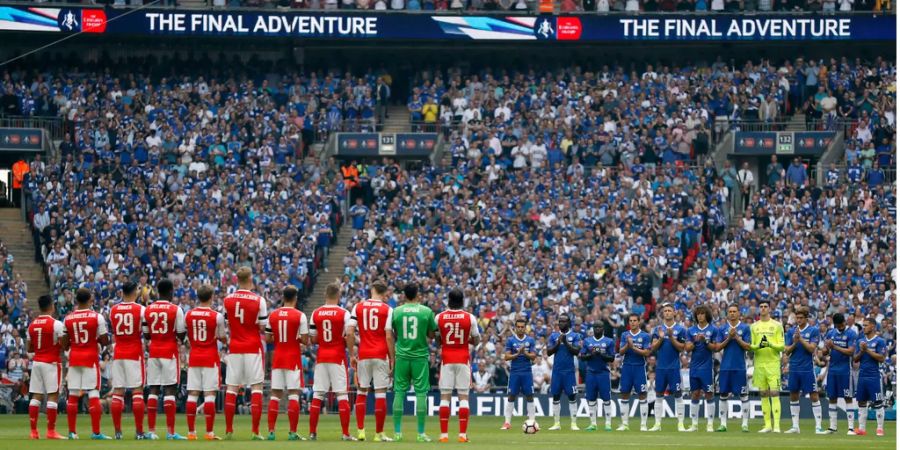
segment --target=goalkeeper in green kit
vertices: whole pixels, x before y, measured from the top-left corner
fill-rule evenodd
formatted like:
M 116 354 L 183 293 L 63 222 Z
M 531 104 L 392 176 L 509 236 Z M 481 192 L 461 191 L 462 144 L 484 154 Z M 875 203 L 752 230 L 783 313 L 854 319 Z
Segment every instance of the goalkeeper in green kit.
M 435 315 L 431 308 L 417 302 L 418 285 L 412 281 L 403 288 L 407 302 L 393 310 L 392 327 L 395 334 L 395 351 L 393 417 L 396 442 L 402 440 L 402 421 L 404 410 L 405 395 L 409 389 L 411 380 L 416 396 L 417 442 L 432 442 L 425 432 L 425 424 L 427 413 L 427 394 L 430 390 L 429 373 L 430 343 L 434 336 L 436 329 Z

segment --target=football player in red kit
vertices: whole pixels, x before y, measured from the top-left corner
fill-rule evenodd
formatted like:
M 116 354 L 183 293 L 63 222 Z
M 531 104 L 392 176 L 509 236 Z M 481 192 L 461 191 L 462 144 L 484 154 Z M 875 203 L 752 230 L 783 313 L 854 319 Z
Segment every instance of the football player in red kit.
M 67 341 L 64 324 L 55 318 L 55 303 L 49 295 L 44 295 L 38 298 L 38 304 L 41 314 L 31 322 L 28 328 L 27 352 L 34 354 L 29 390 L 32 396 L 29 406 L 30 435 L 33 440 L 41 438 L 37 429 L 38 416 L 45 395 L 47 398 L 46 412 L 47 418 L 47 439 L 65 439 L 62 435 L 58 434 L 55 427 L 58 409 L 57 404 L 61 374 L 60 354 Z
M 180 374 L 179 343 L 184 341 L 185 335 L 184 313 L 177 305 L 173 304 L 174 285 L 171 280 L 163 279 L 157 283 L 158 299 L 144 310 L 144 329 L 145 337 L 149 342 L 149 356 L 147 370 L 147 384 L 150 388 L 147 405 L 148 419 L 148 439 L 158 439 L 155 429 L 160 387 L 165 390 L 164 407 L 168 440 L 185 440 L 186 438 L 175 432 L 176 392 Z
M 267 299 L 251 291 L 254 287 L 252 270 L 248 267 L 242 267 L 237 270 L 238 289 L 224 299 L 224 306 L 229 329 L 231 334 L 229 342 L 229 353 L 227 357 L 225 412 L 226 428 L 226 439 L 231 439 L 233 435 L 233 424 L 239 388 L 248 385 L 251 389 L 251 400 L 250 404 L 252 433 L 251 440 L 263 440 L 259 433 L 262 410 L 264 371 L 264 351 L 262 335 L 267 321 Z
M 109 339 L 106 320 L 99 314 L 92 310 L 93 296 L 90 290 L 80 287 L 76 292 L 76 309 L 65 318 L 64 322 L 70 348 L 67 381 L 68 398 L 67 403 L 67 417 L 69 428 L 69 439 L 78 439 L 76 428 L 79 403 L 82 396 L 87 392 L 92 428 L 92 439 L 99 440 L 113 439 L 101 433 L 100 428 L 102 409 L 99 392 L 101 380 L 100 376 L 99 355 L 100 347 L 109 345 Z
M 451 409 L 450 409 L 452 393 L 456 390 L 459 400 L 459 429 L 458 442 L 468 442 L 467 429 L 469 414 L 468 392 L 471 382 L 470 344 L 477 344 L 480 336 L 476 318 L 471 313 L 464 311 L 464 298 L 462 290 L 454 289 L 449 293 L 448 309 L 436 315 L 435 320 L 440 337 L 441 353 L 441 368 L 439 382 L 441 397 L 439 413 L 441 431 L 440 442 L 448 442 L 448 431 Z
M 216 409 L 216 396 L 220 386 L 219 359 L 218 342 L 226 342 L 225 321 L 224 316 L 211 308 L 214 290 L 210 285 L 201 285 L 197 291 L 198 305 L 185 315 L 185 322 L 190 349 L 188 363 L 186 413 L 188 429 L 188 440 L 197 440 L 195 425 L 199 397 L 202 391 L 204 398 L 203 406 L 206 424 L 205 440 L 219 440 L 213 431 Z
M 137 294 L 137 284 L 129 280 L 122 286 L 122 301 L 112 306 L 109 315 L 110 325 L 113 335 L 114 351 L 111 363 L 111 384 L 113 389 L 110 410 L 115 430 L 115 439 L 122 439 L 121 419 L 125 405 L 124 396 L 129 388 L 132 392 L 132 404 L 137 440 L 144 439 L 143 424 L 144 409 L 143 388 L 145 382 L 144 359 L 144 348 L 142 335 L 144 307 L 136 302 Z
M 286 390 L 288 397 L 289 441 L 300 440 L 297 430 L 300 411 L 300 390 L 302 386 L 302 346 L 308 343 L 309 328 L 306 315 L 296 308 L 298 289 L 292 285 L 283 289 L 283 306 L 273 311 L 269 316 L 266 331 L 267 342 L 275 345 L 272 358 L 271 389 L 268 413 L 269 440 L 275 440 L 275 428 L 282 396 Z
M 317 358 L 314 373 L 313 399 L 310 408 L 310 440 L 316 439 L 318 421 L 322 403 L 329 390 L 334 393 L 338 400 L 339 415 L 342 431 L 342 441 L 356 441 L 349 434 L 349 422 L 350 410 L 348 393 L 349 387 L 348 383 L 346 353 L 347 347 L 353 345 L 355 338 L 346 333 L 350 322 L 350 313 L 338 305 L 340 298 L 340 284 L 332 283 L 325 288 L 325 305 L 318 308 L 312 313 L 310 332 L 318 346 Z
M 358 390 L 355 408 L 358 432 L 357 439 L 363 442 L 366 438 L 365 427 L 365 417 L 367 406 L 367 396 L 370 386 L 374 386 L 375 396 L 375 441 L 390 441 L 383 433 L 384 422 L 386 417 L 386 392 L 391 382 L 390 376 L 394 358 L 394 337 L 392 331 L 392 308 L 384 302 L 388 289 L 386 283 L 380 280 L 372 283 L 372 299 L 359 302 L 352 309 L 348 336 L 354 338 L 356 330 L 359 329 L 359 345 L 350 348 L 350 364 L 356 370 Z

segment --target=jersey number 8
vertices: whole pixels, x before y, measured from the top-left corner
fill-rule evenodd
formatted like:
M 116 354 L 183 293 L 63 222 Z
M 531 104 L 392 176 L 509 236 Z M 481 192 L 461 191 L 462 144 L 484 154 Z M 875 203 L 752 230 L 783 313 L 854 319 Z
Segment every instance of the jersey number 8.
M 324 342 L 328 343 L 332 342 L 333 335 L 332 330 L 332 325 L 331 320 L 322 320 L 322 338 Z

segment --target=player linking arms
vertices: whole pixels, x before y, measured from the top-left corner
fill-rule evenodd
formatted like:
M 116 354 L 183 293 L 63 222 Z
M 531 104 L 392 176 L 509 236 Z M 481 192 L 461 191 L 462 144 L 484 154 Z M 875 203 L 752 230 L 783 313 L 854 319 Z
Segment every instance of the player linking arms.
M 429 361 L 430 353 L 429 342 L 433 339 L 436 329 L 435 316 L 430 307 L 421 304 L 417 302 L 418 286 L 414 283 L 409 283 L 403 288 L 407 302 L 394 310 L 392 327 L 397 336 L 396 341 L 396 357 L 394 379 L 393 419 L 395 432 L 395 440 L 402 440 L 402 421 L 404 409 L 405 395 L 408 391 L 412 380 L 416 398 L 417 434 L 417 442 L 432 442 L 425 432 L 425 425 L 427 414 L 427 394 L 430 389 L 429 374 Z
M 751 343 L 750 348 L 754 353 L 754 364 L 753 383 L 760 391 L 764 421 L 764 427 L 759 433 L 780 433 L 781 406 L 779 394 L 781 383 L 781 353 L 784 349 L 784 335 L 783 328 L 780 322 L 771 319 L 771 313 L 769 301 L 764 299 L 758 304 L 760 319 L 751 326 Z
M 195 425 L 200 395 L 203 394 L 203 412 L 205 417 L 206 431 L 204 439 L 212 441 L 220 439 L 213 433 L 216 411 L 216 396 L 220 388 L 220 376 L 218 342 L 226 343 L 225 317 L 212 308 L 214 289 L 209 285 L 201 285 L 197 291 L 198 306 L 189 311 L 184 317 L 190 349 L 188 364 L 187 383 L 188 394 L 185 405 L 188 430 L 188 440 L 197 440 Z
M 267 419 L 269 431 L 268 440 L 275 440 L 275 431 L 281 398 L 286 390 L 288 401 L 287 412 L 289 423 L 288 441 L 300 440 L 297 430 L 300 411 L 300 390 L 302 386 L 302 346 L 309 343 L 309 326 L 306 315 L 296 308 L 298 289 L 293 286 L 288 286 L 283 289 L 283 305 L 269 316 L 266 331 L 266 341 L 274 345 L 271 375 L 271 391 Z
M 48 295 L 44 295 L 38 298 L 38 304 L 41 314 L 31 322 L 28 328 L 28 336 L 27 351 L 34 354 L 34 359 L 29 388 L 32 397 L 29 406 L 29 416 L 31 432 L 30 439 L 40 439 L 37 425 L 39 412 L 44 396 L 47 397 L 46 413 L 47 417 L 47 431 L 46 438 L 52 440 L 65 439 L 56 430 L 56 423 L 58 408 L 59 383 L 61 372 L 61 350 L 67 346 L 67 338 L 64 324 L 55 318 L 56 313 L 54 300 Z
M 357 440 L 366 441 L 365 418 L 369 388 L 374 386 L 375 408 L 375 442 L 391 441 L 383 432 L 386 415 L 386 391 L 390 384 L 390 375 L 392 371 L 394 358 L 394 345 L 392 327 L 392 309 L 384 302 L 388 289 L 386 283 L 377 279 L 371 286 L 372 298 L 361 302 L 353 307 L 348 332 L 348 344 L 355 344 L 350 347 L 351 365 L 356 371 L 358 391 L 355 405 L 357 426 Z M 359 346 L 355 345 L 356 329 L 359 333 Z
M 469 416 L 469 390 L 471 383 L 470 343 L 476 346 L 479 341 L 480 334 L 475 316 L 464 310 L 464 293 L 459 289 L 453 289 L 449 294 L 448 309 L 435 317 L 437 329 L 440 335 L 441 355 L 440 383 L 441 399 L 439 412 L 441 433 L 439 442 L 449 442 L 448 431 L 450 416 L 450 404 L 453 391 L 456 390 L 459 398 L 459 429 L 458 442 L 468 442 L 467 431 Z

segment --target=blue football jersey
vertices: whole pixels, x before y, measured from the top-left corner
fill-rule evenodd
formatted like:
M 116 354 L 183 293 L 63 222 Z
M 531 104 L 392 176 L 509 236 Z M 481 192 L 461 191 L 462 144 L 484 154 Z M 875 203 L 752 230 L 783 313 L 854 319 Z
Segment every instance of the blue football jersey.
M 736 341 L 732 340 L 724 347 L 720 369 L 722 371 L 746 371 L 745 351 Z M 751 343 L 751 333 L 750 326 L 740 321 L 735 328 L 737 334 L 745 343 Z M 724 342 L 728 337 L 732 327 L 727 321 L 719 330 L 719 342 Z
M 595 354 L 594 356 L 587 360 L 587 369 L 589 373 L 608 372 L 609 370 L 608 363 L 600 356 L 614 357 L 615 348 L 615 342 L 610 338 L 604 336 L 599 339 L 592 337 L 585 338 L 581 351 L 581 355 L 588 355 Z M 596 354 L 593 352 L 599 352 Z
M 652 339 L 654 342 L 660 338 L 658 334 L 660 329 L 664 329 L 665 336 L 661 345 L 657 350 L 657 369 L 680 370 L 680 353 L 669 340 L 668 331 L 669 327 L 662 323 L 654 329 L 652 335 Z M 671 327 L 673 330 L 673 334 L 678 342 L 684 343 L 687 338 L 687 330 L 681 324 L 675 324 Z
M 552 373 L 574 371 L 575 369 L 575 363 L 574 359 L 577 354 L 573 354 L 566 345 L 561 343 L 554 355 Z M 571 330 L 563 335 L 558 332 L 552 333 L 549 339 L 549 347 L 555 346 L 559 339 L 566 339 L 572 345 L 576 347 L 581 347 L 582 335 Z
M 707 346 L 708 343 L 714 343 L 718 342 L 718 331 L 716 327 L 708 323 L 705 328 L 700 329 L 698 325 L 691 326 L 687 333 L 688 338 L 695 346 L 691 354 L 690 369 L 706 369 L 712 367 L 713 353 Z M 702 336 L 704 338 L 699 342 L 694 339 L 698 336 Z
M 860 360 L 859 371 L 859 377 L 879 377 L 881 376 L 879 368 L 880 363 L 873 358 L 867 353 L 863 353 Z M 866 342 L 867 348 L 879 354 L 885 355 L 886 344 L 883 338 L 876 335 L 874 338 L 870 339 L 864 336 L 860 337 L 857 343 L 856 348 L 857 353 L 861 351 L 860 343 Z
M 835 328 L 829 329 L 826 333 L 825 339 L 833 342 L 834 347 L 838 347 L 844 349 L 853 348 L 858 340 L 858 336 L 854 327 L 847 326 L 842 332 Z M 837 373 L 846 374 L 850 372 L 850 365 L 852 356 L 842 354 L 833 348 L 830 352 L 829 369 L 829 373 Z
M 507 339 L 505 347 L 505 352 L 510 352 L 514 354 L 518 352 L 520 348 L 525 347 L 525 352 L 535 352 L 535 340 L 526 334 L 522 339 L 514 335 Z M 531 372 L 532 362 L 525 355 L 520 355 L 511 360 L 510 372 L 519 373 L 525 372 L 529 373 Z
M 627 345 L 627 337 L 630 336 L 632 340 L 633 348 L 626 351 L 624 355 L 623 364 L 626 365 L 635 365 L 644 366 L 646 362 L 644 357 L 633 351 L 633 349 L 645 350 L 649 348 L 651 344 L 650 336 L 645 332 L 641 331 L 635 334 L 630 331 L 622 334 L 620 338 L 619 347 L 622 348 Z
M 790 356 L 790 371 L 813 371 L 813 354 L 807 350 L 798 342 Z M 809 343 L 814 345 L 818 344 L 820 335 L 817 327 L 808 325 L 800 331 L 801 336 Z M 795 325 L 785 336 L 785 345 L 792 345 L 794 342 L 794 334 L 799 329 Z

